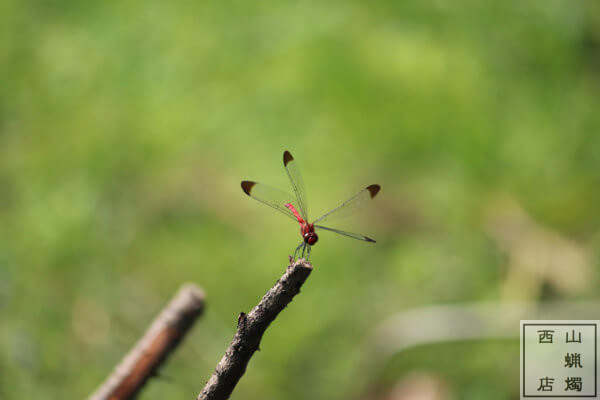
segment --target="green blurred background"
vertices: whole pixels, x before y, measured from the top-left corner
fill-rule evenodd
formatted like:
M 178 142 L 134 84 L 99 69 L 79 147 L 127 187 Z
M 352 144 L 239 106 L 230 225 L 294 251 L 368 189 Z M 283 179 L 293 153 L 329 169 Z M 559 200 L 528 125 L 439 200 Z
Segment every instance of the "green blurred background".
M 311 257 L 315 269 L 302 292 L 270 328 L 232 398 L 237 399 L 404 399 L 424 390 L 436 399 L 518 399 L 518 319 L 512 337 L 436 342 L 380 355 L 371 349 L 380 325 L 399 313 L 440 305 L 532 303 L 595 300 L 600 254 L 600 8 L 595 1 L 491 2 L 463 1 L 288 2 L 25 2 L 5 0 L 0 9 L 0 399 L 79 399 L 91 394 L 183 282 L 192 281 L 206 289 L 207 311 L 161 372 L 170 378 L 151 380 L 141 399 L 190 399 L 200 391 L 232 338 L 238 313 L 249 310 L 284 271 L 288 256 L 299 242 L 298 225 L 243 195 L 238 183 L 243 179 L 258 180 L 288 189 L 280 154 L 288 148 L 301 165 L 313 217 L 369 183 L 380 183 L 383 188 L 376 204 L 338 228 L 354 229 L 378 239 L 375 246 L 323 233 Z

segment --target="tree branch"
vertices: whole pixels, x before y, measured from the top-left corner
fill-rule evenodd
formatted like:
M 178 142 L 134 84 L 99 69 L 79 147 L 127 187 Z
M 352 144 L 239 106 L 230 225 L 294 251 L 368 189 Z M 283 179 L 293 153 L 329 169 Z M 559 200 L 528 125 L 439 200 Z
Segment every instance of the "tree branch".
M 155 375 L 158 368 L 166 360 L 168 356 L 176 347 L 204 309 L 204 294 L 202 290 L 193 284 L 187 284 L 182 286 L 176 295 L 153 322 L 144 335 L 125 357 L 101 386 L 90 396 L 89 400 L 120 400 L 133 398 L 145 384 L 148 379 Z
M 259 347 L 262 336 L 269 325 L 286 306 L 290 303 L 312 271 L 312 265 L 302 260 L 288 266 L 286 271 L 273 287 L 266 293 L 258 304 L 247 314 L 241 313 L 238 319 L 237 330 L 231 343 L 224 355 L 216 367 L 215 371 L 198 397 L 197 400 L 224 400 L 229 397 L 237 383 L 244 373 L 252 355 Z

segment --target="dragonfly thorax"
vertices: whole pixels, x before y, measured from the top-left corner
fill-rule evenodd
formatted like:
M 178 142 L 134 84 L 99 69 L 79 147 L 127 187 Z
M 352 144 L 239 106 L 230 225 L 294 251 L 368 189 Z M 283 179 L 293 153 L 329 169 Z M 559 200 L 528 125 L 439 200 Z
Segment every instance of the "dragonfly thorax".
M 301 224 L 301 228 L 300 230 L 305 243 L 306 243 L 312 246 L 313 245 L 318 241 L 318 235 L 315 233 L 313 224 L 309 224 L 305 223 Z

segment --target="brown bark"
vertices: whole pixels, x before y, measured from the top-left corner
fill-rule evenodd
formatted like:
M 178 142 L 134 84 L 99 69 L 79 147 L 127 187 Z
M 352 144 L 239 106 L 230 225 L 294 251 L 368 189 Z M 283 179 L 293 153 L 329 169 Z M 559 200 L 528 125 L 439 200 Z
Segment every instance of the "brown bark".
M 312 265 L 302 260 L 288 266 L 287 270 L 272 288 L 266 293 L 258 304 L 247 314 L 241 313 L 238 318 L 237 330 L 232 341 L 203 390 L 198 396 L 197 400 L 223 400 L 228 398 L 245 371 L 250 358 L 259 347 L 262 336 L 269 325 L 300 291 L 301 287 L 312 271 Z
M 176 295 L 153 322 L 144 335 L 125 357 L 101 386 L 90 396 L 89 400 L 120 400 L 134 398 L 149 378 L 156 375 L 157 370 L 179 343 L 201 313 L 204 307 L 204 292 L 195 285 L 188 284 L 181 287 Z

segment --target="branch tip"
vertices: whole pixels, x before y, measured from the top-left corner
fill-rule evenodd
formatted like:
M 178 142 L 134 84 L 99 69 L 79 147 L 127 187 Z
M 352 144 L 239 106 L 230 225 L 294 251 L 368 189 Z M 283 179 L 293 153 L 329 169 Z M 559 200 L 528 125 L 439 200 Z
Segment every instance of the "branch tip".
M 301 287 L 312 271 L 312 265 L 302 258 L 294 263 L 292 259 L 283 275 L 275 284 L 262 298 L 258 304 L 248 313 L 240 313 L 238 319 L 238 325 L 232 341 L 222 358 L 217 365 L 213 374 L 197 398 L 199 400 L 224 400 L 228 398 L 245 371 L 248 363 L 255 351 L 260 351 L 260 342 L 264 333 L 269 325 L 273 322 L 279 313 L 286 307 L 299 292 Z

